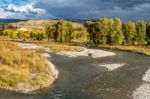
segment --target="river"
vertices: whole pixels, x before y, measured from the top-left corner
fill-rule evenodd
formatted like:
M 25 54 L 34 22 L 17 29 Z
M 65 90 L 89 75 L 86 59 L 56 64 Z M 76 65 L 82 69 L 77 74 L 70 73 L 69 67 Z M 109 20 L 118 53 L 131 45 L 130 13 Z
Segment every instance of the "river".
M 129 52 L 120 51 L 104 49 L 103 50 L 114 52 L 118 55 L 108 57 L 98 58 L 82 57 L 70 58 L 66 56 L 62 56 L 57 54 L 51 53 L 50 54 L 52 57 L 48 59 L 54 64 L 55 64 L 60 73 L 58 79 L 54 84 L 52 87 L 41 90 L 36 92 L 35 91 L 33 95 L 28 95 L 0 90 L 0 99 L 132 99 L 132 94 L 134 90 L 140 86 L 143 82 L 141 79 L 143 75 L 150 67 L 150 57 L 140 54 Z M 108 71 L 107 69 L 103 67 L 97 66 L 97 64 L 101 64 L 102 63 L 126 63 L 126 65 L 117 69 L 112 71 Z

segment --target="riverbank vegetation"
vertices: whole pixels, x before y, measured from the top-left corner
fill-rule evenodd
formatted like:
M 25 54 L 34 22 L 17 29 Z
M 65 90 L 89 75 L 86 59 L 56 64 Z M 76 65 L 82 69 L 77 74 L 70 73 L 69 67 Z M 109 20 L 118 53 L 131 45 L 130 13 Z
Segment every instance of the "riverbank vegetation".
M 85 22 L 84 25 L 89 33 L 90 37 L 90 43 L 104 45 L 143 45 L 148 44 L 150 43 L 149 41 L 150 37 L 149 39 L 150 32 L 149 31 L 149 27 L 148 23 L 147 23 L 143 21 L 132 22 L 132 21 L 122 24 L 124 23 L 119 18 L 113 19 L 107 18 L 103 18 L 95 22 L 89 21 Z
M 150 46 L 114 46 L 107 45 L 103 46 L 100 46 L 104 48 L 114 49 L 126 51 L 129 51 L 139 53 L 150 56 Z
M 41 88 L 49 86 L 53 81 L 54 80 L 52 76 L 51 75 L 51 71 L 48 64 L 47 65 L 46 59 L 41 56 L 38 52 L 34 50 L 24 49 L 19 48 L 18 46 L 13 43 L 6 41 L 0 41 L 0 88 L 1 88 L 18 91 L 23 92 L 28 92 Z
M 84 25 L 89 33 L 90 37 L 90 44 L 99 45 L 101 45 L 101 47 L 109 48 L 114 49 L 124 50 L 129 51 L 141 53 L 146 55 L 150 55 L 150 46 L 149 48 L 150 40 L 150 24 L 147 22 L 142 21 L 142 20 L 134 22 L 130 21 L 131 22 L 123 23 L 119 18 L 113 19 L 107 18 L 103 18 L 95 22 L 89 21 L 85 22 Z
M 76 45 L 97 45 L 106 46 L 106 45 L 111 47 L 114 46 L 123 46 L 123 48 L 128 48 L 132 46 L 137 46 L 140 48 L 146 49 L 149 47 L 142 47 L 145 46 L 149 46 L 150 42 L 150 26 L 149 22 L 146 22 L 142 20 L 136 21 L 132 21 L 123 23 L 121 19 L 117 18 L 113 19 L 104 17 L 96 21 L 88 21 L 80 23 L 83 27 L 75 25 L 77 23 L 73 22 L 64 20 L 60 20 L 52 24 L 48 23 L 44 25 L 44 29 L 38 31 L 34 31 L 22 29 L 18 29 L 15 27 L 7 25 L 8 26 L 3 26 L 4 28 L 2 32 L 1 31 L 1 35 L 11 37 L 9 38 L 15 39 L 19 39 L 25 41 L 41 41 L 54 42 L 61 43 L 72 44 L 76 43 Z M 49 47 L 55 50 L 62 50 L 60 49 L 66 50 L 71 49 L 72 51 L 72 48 L 66 47 L 65 49 L 63 45 L 62 46 L 62 47 L 53 44 L 49 45 Z M 136 47 L 134 50 L 132 51 L 134 51 L 139 48 Z M 141 50 L 140 52 L 143 51 L 149 51 L 147 50 Z

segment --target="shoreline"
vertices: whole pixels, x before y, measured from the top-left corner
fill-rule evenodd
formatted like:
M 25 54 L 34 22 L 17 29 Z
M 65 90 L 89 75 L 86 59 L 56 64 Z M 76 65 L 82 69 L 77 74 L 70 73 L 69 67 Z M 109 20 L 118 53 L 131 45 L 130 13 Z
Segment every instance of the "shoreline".
M 145 47 L 147 46 L 111 46 L 107 45 L 105 46 L 98 46 L 98 48 L 103 48 L 115 50 L 124 51 L 136 53 L 141 54 L 148 56 L 150 56 L 150 47 L 149 46 Z

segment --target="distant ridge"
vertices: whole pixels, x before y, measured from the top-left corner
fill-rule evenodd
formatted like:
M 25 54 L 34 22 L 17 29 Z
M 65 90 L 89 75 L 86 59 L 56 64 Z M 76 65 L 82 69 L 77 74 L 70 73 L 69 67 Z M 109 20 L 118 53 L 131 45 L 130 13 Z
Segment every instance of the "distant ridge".
M 24 21 L 28 21 L 27 20 L 19 19 L 0 19 L 0 23 L 12 23 Z
M 23 21 L 34 20 L 62 20 L 60 19 L 4 19 L 0 18 L 0 23 L 14 23 Z M 84 22 L 89 20 L 83 19 L 63 19 L 65 20 L 75 22 Z M 98 21 L 95 19 L 96 20 L 93 19 L 88 19 L 92 21 Z

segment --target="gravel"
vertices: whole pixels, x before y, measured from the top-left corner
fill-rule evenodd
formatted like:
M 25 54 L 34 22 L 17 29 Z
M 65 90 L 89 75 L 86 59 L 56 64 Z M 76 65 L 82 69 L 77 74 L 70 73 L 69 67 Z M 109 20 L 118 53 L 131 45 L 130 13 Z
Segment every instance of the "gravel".
M 122 63 L 118 64 L 99 64 L 98 66 L 104 67 L 108 69 L 108 71 L 111 71 L 119 68 L 125 65 L 125 63 Z
M 142 81 L 143 79 L 144 83 L 136 89 L 133 93 L 133 99 L 150 99 L 150 69 L 146 71 L 142 78 Z
M 70 51 L 66 51 L 58 52 L 58 54 L 63 55 L 70 57 L 79 57 L 83 56 L 87 57 L 88 56 L 94 58 L 99 58 L 109 56 L 114 56 L 117 54 L 115 53 L 102 50 L 93 49 L 81 48 L 84 50 L 80 52 Z

